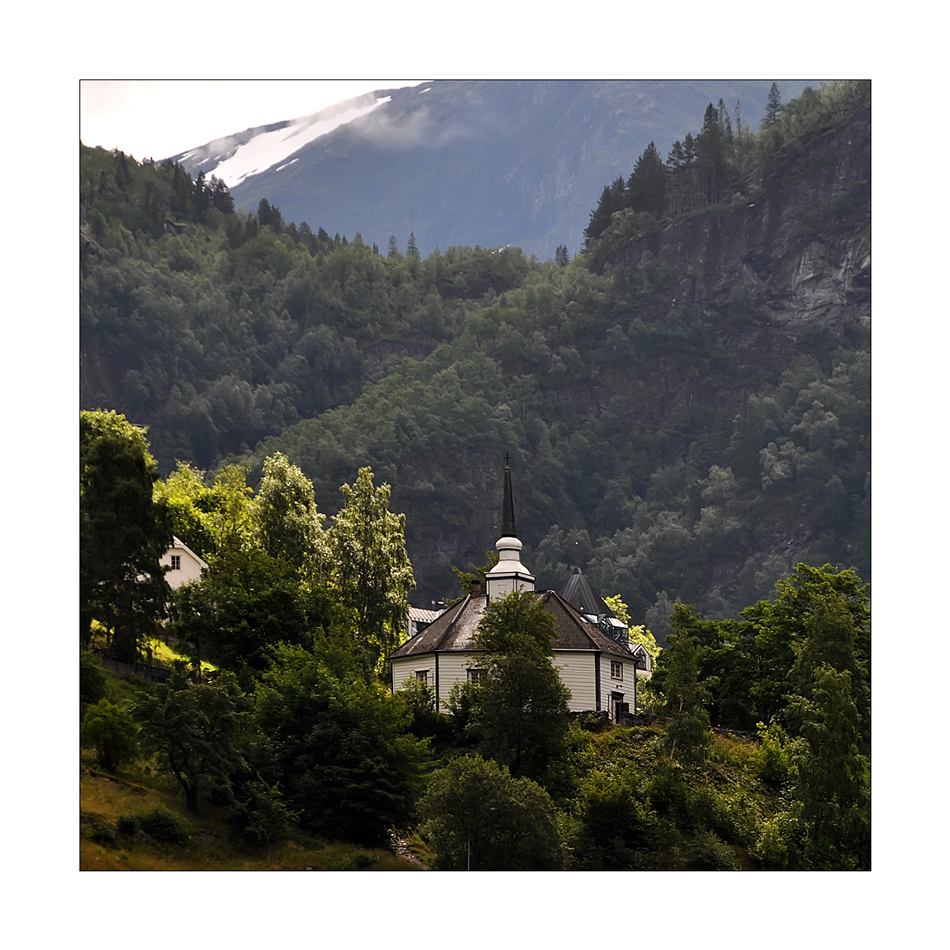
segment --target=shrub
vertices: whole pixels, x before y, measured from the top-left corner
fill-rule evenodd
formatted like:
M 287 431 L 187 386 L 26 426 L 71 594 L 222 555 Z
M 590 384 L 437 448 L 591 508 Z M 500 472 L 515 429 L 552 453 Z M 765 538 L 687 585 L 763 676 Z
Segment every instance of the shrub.
M 93 823 L 89 834 L 92 840 L 98 844 L 113 847 L 117 845 L 117 839 L 115 827 L 111 823 L 97 819 Z
M 610 716 L 605 712 L 585 711 L 577 716 L 574 721 L 582 730 L 593 733 L 598 733 L 603 732 L 611 728 Z
M 759 837 L 752 852 L 754 857 L 761 862 L 765 870 L 793 870 L 800 866 L 799 844 L 800 826 L 794 816 L 786 812 L 782 812 L 761 824 Z
M 91 651 L 81 648 L 80 657 L 80 702 L 84 704 L 92 704 L 97 703 L 106 696 L 106 681 L 105 672 Z
M 126 711 L 107 700 L 102 699 L 87 710 L 82 722 L 80 736 L 82 747 L 93 748 L 99 765 L 108 771 L 116 771 L 120 764 L 134 760 L 139 754 L 136 727 L 131 717 Z
M 790 765 L 787 750 L 788 736 L 780 725 L 773 723 L 767 727 L 759 721 L 757 728 L 761 741 L 757 759 L 757 766 L 760 779 L 767 786 L 775 790 L 779 789 L 788 782 Z
M 419 805 L 426 833 L 438 855 L 434 866 L 441 870 L 558 870 L 564 867 L 565 855 L 556 812 L 550 797 L 542 787 L 527 778 L 514 778 L 507 768 L 477 755 L 470 755 L 454 759 L 432 775 L 428 789 Z
M 151 811 L 139 816 L 139 821 L 143 832 L 155 841 L 174 844 L 187 844 L 189 837 L 186 825 L 178 815 L 163 806 L 158 806 Z
M 130 837 L 136 835 L 140 829 L 140 820 L 138 816 L 134 815 L 124 815 L 119 817 L 118 822 L 118 830 L 119 834 Z
M 737 864 L 735 852 L 729 846 L 713 833 L 709 831 L 704 831 L 696 834 L 693 839 L 689 857 L 689 866 L 695 870 L 737 870 Z

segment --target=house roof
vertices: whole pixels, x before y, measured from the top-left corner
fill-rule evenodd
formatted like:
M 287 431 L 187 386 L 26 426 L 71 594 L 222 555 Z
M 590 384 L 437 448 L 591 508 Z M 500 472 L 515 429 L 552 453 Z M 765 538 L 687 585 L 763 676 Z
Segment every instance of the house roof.
M 173 536 L 171 545 L 168 550 L 169 553 L 174 549 L 182 549 L 198 562 L 202 569 L 208 569 L 209 567 L 206 561 L 197 554 L 187 545 L 176 536 Z
M 419 608 L 410 606 L 409 611 L 409 619 L 413 621 L 431 623 L 441 615 L 442 609 L 437 610 L 424 608 Z
M 449 608 L 429 626 L 397 649 L 392 655 L 392 659 L 440 652 L 479 652 L 475 642 L 477 627 L 487 603 L 486 594 L 469 594 L 457 604 Z M 537 592 L 543 607 L 554 619 L 555 651 L 598 651 L 630 659 L 631 654 L 625 647 L 608 636 L 595 625 L 590 623 L 560 595 L 553 591 Z

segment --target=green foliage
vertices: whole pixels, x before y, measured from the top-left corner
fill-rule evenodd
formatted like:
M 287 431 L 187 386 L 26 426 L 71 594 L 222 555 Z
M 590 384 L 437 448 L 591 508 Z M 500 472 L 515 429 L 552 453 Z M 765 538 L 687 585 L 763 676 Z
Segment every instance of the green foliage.
M 405 705 L 410 717 L 408 729 L 410 733 L 420 739 L 430 739 L 437 744 L 445 744 L 453 739 L 455 731 L 453 720 L 435 710 L 435 695 L 433 687 L 415 679 L 406 679 L 395 694 Z
M 141 829 L 141 821 L 138 815 L 123 815 L 118 818 L 117 825 L 118 834 L 130 837 L 135 836 Z
M 868 756 L 861 754 L 861 719 L 853 696 L 850 671 L 838 671 L 824 662 L 816 671 L 810 699 L 800 698 L 792 702 L 801 717 L 801 732 L 805 741 L 795 756 L 797 769 L 795 796 L 801 803 L 801 816 L 808 834 L 809 848 L 805 856 L 806 863 L 819 867 L 847 866 L 852 861 L 864 869 L 870 869 L 870 762 Z
M 701 831 L 694 836 L 689 854 L 689 869 L 694 870 L 708 871 L 731 870 L 738 870 L 735 852 L 711 831 Z
M 603 243 L 611 241 L 611 231 L 626 230 L 625 239 L 662 227 L 670 219 L 703 208 L 726 204 L 747 194 L 751 185 L 764 177 L 763 162 L 799 153 L 806 143 L 849 120 L 857 109 L 870 103 L 870 89 L 866 83 L 842 81 L 816 91 L 807 86 L 800 97 L 783 106 L 780 88 L 773 82 L 759 134 L 743 131 L 736 102 L 737 127 L 734 134 L 731 118 L 723 100 L 707 105 L 698 135 L 687 134 L 683 140 L 674 142 L 664 166 L 653 141 L 638 159 L 627 183 L 620 177 L 604 189 L 585 232 L 587 257 L 598 268 L 607 257 Z M 610 248 L 612 252 L 624 244 L 621 240 Z
M 80 632 L 82 645 L 90 644 L 93 620 L 98 620 L 106 632 L 107 643 L 119 659 L 134 662 L 144 639 L 155 630 L 157 623 L 165 616 L 168 588 L 159 561 L 172 539 L 163 505 L 153 502 L 153 484 L 160 478 L 142 429 L 133 426 L 121 415 L 111 412 L 80 412 Z
M 139 754 L 136 725 L 128 712 L 106 699 L 101 699 L 86 710 L 80 729 L 80 742 L 83 747 L 95 749 L 96 761 L 107 771 L 114 772 L 123 764 L 134 760 Z
M 104 670 L 92 652 L 81 648 L 80 653 L 80 704 L 93 704 L 104 698 L 106 694 L 106 682 Z
M 273 650 L 270 668 L 264 674 L 255 695 L 255 720 L 275 752 L 276 772 L 290 807 L 299 813 L 300 826 L 314 833 L 364 844 L 385 844 L 391 829 L 408 824 L 413 815 L 420 772 L 427 755 L 427 745 L 408 733 L 410 718 L 404 702 L 375 683 L 365 683 L 359 661 L 353 653 L 326 643 L 318 643 L 314 650 L 283 644 Z
M 768 786 L 777 790 L 784 788 L 790 780 L 791 768 L 788 751 L 789 739 L 784 729 L 777 723 L 772 723 L 767 726 L 760 722 L 757 726 L 760 743 L 758 755 L 758 767 L 761 780 Z
M 360 469 L 355 485 L 344 484 L 341 489 L 345 499 L 344 507 L 334 519 L 329 538 L 333 567 L 334 588 L 344 606 L 353 611 L 357 638 L 364 651 L 367 675 L 371 672 L 381 673 L 387 657 L 399 644 L 404 633 L 408 607 L 407 594 L 415 585 L 412 570 L 405 547 L 405 516 L 389 512 L 390 486 L 386 483 L 375 489 L 371 468 L 365 467 Z
M 266 648 L 279 642 L 308 643 L 314 628 L 331 621 L 335 612 L 325 579 L 328 545 L 322 527 L 323 516 L 317 512 L 311 482 L 279 452 L 265 460 L 261 488 L 256 497 L 246 483 L 247 469 L 230 465 L 217 474 L 213 487 L 205 486 L 203 474 L 184 466 L 168 477 L 166 494 L 174 499 L 178 512 L 188 508 L 194 513 L 210 569 L 200 582 L 182 586 L 175 591 L 176 620 L 172 626 L 179 638 L 191 643 L 195 654 L 209 655 L 247 677 L 264 669 Z
M 84 235 L 80 296 L 84 406 L 114 405 L 148 426 L 152 449 L 164 473 L 180 459 L 208 472 L 239 456 L 257 475 L 267 456 L 281 451 L 312 480 L 319 510 L 331 515 L 340 507 L 339 485 L 366 463 L 392 486 L 391 507 L 407 515 L 405 542 L 424 603 L 456 592 L 448 564 L 478 562 L 493 529 L 485 446 L 517 446 L 528 476 L 520 497 L 527 544 L 540 587 L 559 589 L 578 552 L 595 587 L 622 592 L 633 620 L 645 623 L 664 644 L 669 613 L 662 599 L 692 603 L 713 619 L 728 618 L 769 591 L 798 562 L 848 564 L 870 577 L 869 357 L 861 328 L 776 331 L 748 283 L 713 289 L 700 308 L 678 289 L 690 274 L 654 257 L 598 275 L 583 266 L 533 262 L 516 249 L 454 248 L 425 257 L 379 256 L 368 247 L 307 227 L 208 212 L 182 233 L 153 236 L 141 221 L 146 180 L 169 176 L 169 191 L 187 212 L 194 183 L 99 150 L 81 150 Z M 712 198 L 710 169 L 717 168 L 718 209 L 735 196 L 742 215 L 764 180 L 820 136 L 839 129 L 868 103 L 862 84 L 836 83 L 784 105 L 774 127 L 755 136 L 728 115 L 713 99 L 701 124 L 711 147 L 700 156 L 696 133 L 675 144 L 667 165 L 667 214 L 695 214 Z M 666 225 L 664 216 L 629 208 L 607 208 L 606 229 L 582 260 L 624 249 L 632 236 Z M 852 188 L 839 204 L 814 208 L 815 219 L 853 213 L 861 192 Z M 207 560 L 213 546 L 188 533 L 187 511 L 175 520 L 175 532 Z M 621 177 L 615 191 L 626 198 L 632 190 Z
M 572 843 L 575 863 L 579 868 L 589 870 L 619 870 L 648 869 L 652 863 L 652 853 L 660 842 L 657 815 L 643 793 L 641 777 L 630 768 L 620 771 L 598 769 L 589 773 L 582 784 L 577 799 L 577 811 L 580 823 Z
M 555 810 L 548 793 L 530 779 L 513 777 L 506 768 L 474 754 L 456 758 L 433 774 L 420 804 L 425 831 L 437 855 L 436 867 L 441 870 L 558 870 L 564 868 L 565 856 Z
M 671 764 L 675 761 L 685 765 L 699 764 L 704 761 L 710 741 L 709 718 L 705 705 L 709 698 L 709 692 L 699 681 L 699 647 L 689 630 L 692 615 L 688 608 L 676 604 L 673 622 L 675 632 L 671 638 L 671 647 L 662 654 L 665 675 L 662 684 L 664 699 L 662 713 L 668 720 L 664 733 L 664 745 Z
M 266 459 L 260 489 L 254 501 L 252 517 L 263 549 L 270 557 L 283 562 L 300 577 L 307 578 L 321 571 L 328 554 L 322 527 L 325 516 L 317 512 L 311 481 L 280 452 Z
M 246 768 L 246 733 L 249 704 L 232 673 L 222 672 L 212 684 L 192 684 L 179 672 L 175 672 L 166 684 L 158 685 L 154 694 L 143 699 L 133 710 L 133 715 L 140 725 L 142 746 L 158 756 L 160 767 L 174 776 L 185 795 L 188 809 L 196 815 L 199 809 L 199 792 L 207 785 L 215 788 L 223 795 L 230 796 L 233 786 L 233 777 Z
M 158 842 L 179 845 L 186 845 L 189 840 L 188 828 L 182 819 L 174 812 L 164 806 L 159 805 L 147 812 L 136 816 L 138 826 L 144 834 Z
M 477 736 L 481 750 L 509 768 L 513 774 L 540 778 L 551 760 L 562 752 L 569 721 L 569 693 L 553 664 L 553 617 L 545 611 L 535 592 L 516 591 L 504 597 L 491 599 L 479 620 L 476 642 L 479 649 L 486 651 L 484 682 L 472 694 L 474 708 L 469 729 Z
M 870 742 L 870 614 L 868 590 L 854 570 L 835 571 L 828 563 L 819 568 L 800 563 L 793 574 L 776 584 L 778 596 L 774 602 L 761 601 L 743 610 L 743 617 L 751 624 L 755 634 L 756 680 L 752 690 L 759 718 L 767 723 L 786 706 L 789 696 L 799 690 L 807 696 L 818 667 L 825 662 L 851 675 L 861 724 L 860 734 L 863 751 L 868 751 Z

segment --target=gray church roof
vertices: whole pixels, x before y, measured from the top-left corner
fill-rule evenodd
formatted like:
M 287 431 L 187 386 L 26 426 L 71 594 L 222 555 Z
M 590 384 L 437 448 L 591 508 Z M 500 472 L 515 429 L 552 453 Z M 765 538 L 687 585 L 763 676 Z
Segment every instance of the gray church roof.
M 487 603 L 486 594 L 480 593 L 469 595 L 445 612 L 427 628 L 397 649 L 392 655 L 393 659 L 432 653 L 478 651 L 474 641 L 478 624 Z M 627 648 L 605 634 L 597 625 L 590 623 L 560 595 L 553 591 L 536 592 L 546 612 L 554 617 L 555 640 L 553 646 L 556 651 L 596 651 L 630 658 Z

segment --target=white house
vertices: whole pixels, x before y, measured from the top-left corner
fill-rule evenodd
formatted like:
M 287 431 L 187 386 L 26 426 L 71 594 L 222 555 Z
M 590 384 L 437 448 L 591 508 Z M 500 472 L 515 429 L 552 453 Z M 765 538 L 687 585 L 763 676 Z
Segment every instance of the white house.
M 442 614 L 391 654 L 393 690 L 398 689 L 408 680 L 420 680 L 433 688 L 437 711 L 447 712 L 446 701 L 455 683 L 466 679 L 476 681 L 483 671 L 484 656 L 474 644 L 478 622 L 488 602 L 516 590 L 535 591 L 535 579 L 520 560 L 522 545 L 516 534 L 509 468 L 506 464 L 503 513 L 503 534 L 496 544 L 500 561 L 487 573 L 484 593 L 476 581 L 470 594 Z M 636 712 L 636 676 L 649 675 L 649 657 L 641 648 L 626 642 L 626 629 L 603 604 L 603 611 L 586 615 L 554 591 L 536 592 L 545 610 L 554 617 L 554 662 L 571 694 L 569 705 L 572 711 L 608 711 L 615 720 L 624 712 Z
M 208 564 L 177 537 L 173 537 L 173 542 L 160 560 L 160 564 L 169 568 L 165 575 L 166 580 L 171 587 L 176 588 L 186 583 L 200 579 L 204 571 L 208 569 Z

